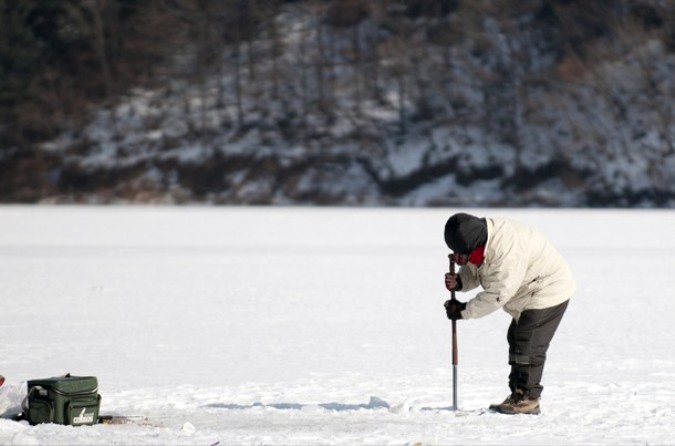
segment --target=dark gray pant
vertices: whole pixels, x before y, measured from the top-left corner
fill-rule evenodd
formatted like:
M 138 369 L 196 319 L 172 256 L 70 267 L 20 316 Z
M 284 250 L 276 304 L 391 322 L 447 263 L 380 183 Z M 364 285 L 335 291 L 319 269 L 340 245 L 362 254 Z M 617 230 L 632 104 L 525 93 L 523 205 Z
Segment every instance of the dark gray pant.
M 509 378 L 509 385 L 512 391 L 519 389 L 523 390 L 525 394 L 531 398 L 539 398 L 543 389 L 541 382 L 548 348 L 568 305 L 569 300 L 553 307 L 537 310 L 527 310 L 522 313 L 518 321 L 512 320 L 507 336 L 509 347 L 509 363 L 511 367 Z

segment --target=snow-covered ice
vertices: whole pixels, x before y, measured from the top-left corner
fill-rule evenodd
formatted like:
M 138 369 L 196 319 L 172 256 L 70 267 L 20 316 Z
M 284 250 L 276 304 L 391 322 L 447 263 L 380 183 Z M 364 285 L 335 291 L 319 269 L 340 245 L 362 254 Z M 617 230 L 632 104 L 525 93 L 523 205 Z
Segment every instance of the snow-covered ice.
M 672 211 L 468 209 L 474 214 L 511 217 L 535 226 L 554 241 L 575 271 L 579 287 L 549 351 L 541 416 L 484 415 L 480 409 L 507 396 L 507 315 L 501 311 L 480 320 L 459 321 L 459 412 L 452 412 L 451 333 L 441 304 L 449 297 L 441 279 L 448 266 L 442 233 L 446 218 L 458 209 L 343 208 L 105 207 L 48 207 L 0 206 L 0 368 L 9 390 L 27 380 L 63 374 L 98 376 L 103 413 L 136 416 L 136 424 L 71 427 L 0 420 L 0 444 L 138 445 L 217 444 L 672 444 L 675 433 L 675 275 L 675 215 Z

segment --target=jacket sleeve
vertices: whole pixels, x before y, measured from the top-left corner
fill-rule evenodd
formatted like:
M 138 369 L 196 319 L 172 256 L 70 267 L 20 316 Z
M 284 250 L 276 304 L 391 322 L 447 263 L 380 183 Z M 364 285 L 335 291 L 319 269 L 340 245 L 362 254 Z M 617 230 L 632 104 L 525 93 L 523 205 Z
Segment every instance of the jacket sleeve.
M 489 270 L 483 276 L 481 282 L 483 290 L 472 299 L 467 302 L 466 308 L 462 313 L 463 319 L 479 318 L 487 315 L 502 307 L 516 294 L 524 279 L 527 269 L 527 260 L 524 255 L 519 255 L 518 250 L 511 248 L 508 252 L 489 266 Z
M 461 280 L 462 286 L 461 291 L 469 291 L 479 286 L 479 283 L 477 275 L 476 267 L 470 264 L 467 264 L 460 267 L 458 274 Z

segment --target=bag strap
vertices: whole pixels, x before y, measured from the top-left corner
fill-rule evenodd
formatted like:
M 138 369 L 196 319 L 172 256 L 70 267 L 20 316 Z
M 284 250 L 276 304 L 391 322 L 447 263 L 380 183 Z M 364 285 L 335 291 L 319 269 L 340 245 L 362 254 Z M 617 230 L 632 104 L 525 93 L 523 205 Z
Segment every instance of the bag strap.
M 43 393 L 43 391 L 46 395 L 47 391 L 41 386 L 33 386 L 23 400 L 21 406 L 24 413 L 28 413 L 28 412 L 30 405 L 29 401 L 32 396 L 35 392 Z

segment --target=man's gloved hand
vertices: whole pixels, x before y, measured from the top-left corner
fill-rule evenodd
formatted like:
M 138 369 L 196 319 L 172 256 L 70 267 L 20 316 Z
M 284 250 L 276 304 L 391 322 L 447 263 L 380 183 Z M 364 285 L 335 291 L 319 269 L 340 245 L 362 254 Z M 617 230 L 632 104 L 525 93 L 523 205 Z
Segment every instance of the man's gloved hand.
M 463 319 L 462 318 L 461 312 L 466 308 L 466 302 L 461 302 L 455 299 L 456 300 L 447 300 L 444 305 L 448 319 L 455 320 Z
M 449 273 L 445 273 L 445 284 L 448 291 L 459 291 L 462 289 L 462 285 L 461 278 L 457 274 L 453 274 L 448 272 Z

